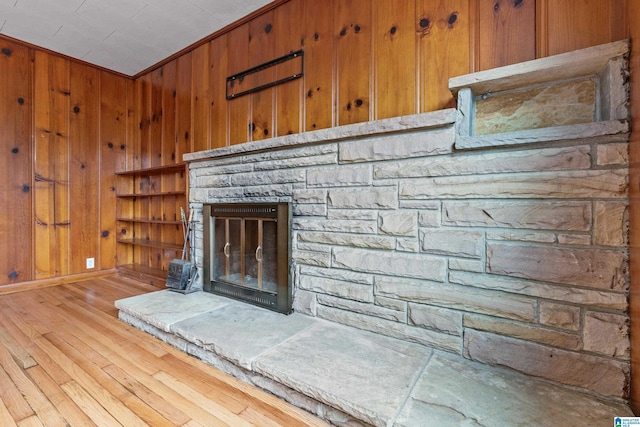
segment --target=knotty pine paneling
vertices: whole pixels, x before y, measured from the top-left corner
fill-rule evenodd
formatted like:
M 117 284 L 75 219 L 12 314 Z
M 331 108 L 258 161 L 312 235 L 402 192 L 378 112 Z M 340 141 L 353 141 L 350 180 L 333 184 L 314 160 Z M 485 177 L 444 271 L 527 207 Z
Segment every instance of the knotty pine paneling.
M 373 2 L 373 29 L 374 91 L 377 95 L 384 92 L 385 96 L 375 96 L 374 118 L 379 119 L 403 115 L 413 114 L 418 111 L 417 105 L 416 54 L 415 17 L 416 0 L 398 0 L 393 2 Z
M 227 101 L 229 118 L 228 123 L 229 143 L 232 145 L 249 141 L 251 136 L 250 129 L 250 96 L 245 95 Z M 250 68 L 249 55 L 249 24 L 247 23 L 237 28 L 228 34 L 228 43 L 229 51 L 234 53 L 229 56 L 227 75 L 228 76 L 241 72 Z M 245 52 L 246 54 L 240 55 L 236 53 Z
M 474 55 L 476 71 L 484 70 L 534 59 L 536 54 L 536 35 L 535 31 L 536 15 L 536 0 L 476 0 L 474 4 L 476 11 L 476 19 L 474 25 L 476 31 L 475 36 L 476 43 L 474 47 L 475 51 Z
M 249 23 L 249 42 L 248 51 L 249 67 L 253 67 L 269 61 L 275 58 L 275 32 L 273 24 L 273 10 L 256 18 Z M 254 141 L 261 140 L 272 137 L 273 133 L 275 119 L 274 114 L 275 88 L 272 87 L 247 95 L 250 101 L 250 117 L 249 128 L 250 140 Z M 273 81 L 275 77 L 274 68 L 268 68 L 261 73 L 268 77 L 268 81 Z
M 106 72 L 100 72 L 100 87 L 101 91 L 99 131 L 100 135 L 100 166 L 99 170 L 100 196 L 99 204 L 100 208 L 100 248 L 99 265 L 101 269 L 108 269 L 115 268 L 117 263 L 116 250 L 116 210 L 115 195 L 116 189 L 115 172 L 125 170 L 126 162 L 125 156 L 127 132 L 127 110 L 126 105 L 127 83 L 125 79 Z
M 100 161 L 99 152 L 100 142 L 99 138 L 100 108 L 100 72 L 95 68 L 76 63 L 70 63 L 70 93 L 69 136 L 69 226 L 70 250 L 69 269 L 71 274 L 86 272 L 86 258 L 93 258 L 99 266 L 100 214 Z
M 304 85 L 304 79 L 298 79 L 277 86 L 274 90 L 275 94 L 276 110 L 274 114 L 275 126 L 275 132 L 273 136 L 279 136 L 298 133 L 302 131 L 302 113 Z M 280 57 L 301 49 L 303 45 L 304 6 L 302 2 L 287 2 L 274 11 L 273 26 L 277 32 L 275 36 L 275 48 L 274 57 Z
M 336 72 L 336 80 L 334 84 L 337 91 L 337 125 L 343 125 L 367 121 L 371 119 L 371 100 L 372 56 L 372 2 L 368 0 L 351 0 L 349 1 L 335 1 L 334 32 L 336 43 L 335 50 Z
M 553 55 L 626 38 L 627 21 L 625 11 L 627 0 L 566 0 L 562 1 L 548 0 L 537 0 L 538 6 L 538 20 L 540 28 L 538 39 L 538 56 L 545 56 Z
M 470 0 L 417 0 L 415 25 L 417 38 L 419 63 L 418 96 L 420 107 L 419 111 L 431 111 L 454 106 L 456 101 L 444 83 L 451 77 L 469 73 L 471 57 L 470 42 L 471 15 Z
M 0 206 L 0 254 L 0 284 L 13 283 L 32 279 L 34 274 L 32 251 L 33 247 L 32 216 L 32 162 L 31 135 L 33 102 L 32 97 L 32 82 L 33 70 L 29 49 L 13 43 L 2 40 L 0 44 L 0 67 L 3 76 L 0 80 L 0 147 L 2 151 L 0 158 L 0 195 L 2 199 Z
M 206 150 L 210 145 L 209 140 L 211 136 L 210 127 L 211 123 L 210 118 L 210 97 L 209 86 L 211 82 L 209 77 L 210 67 L 210 48 L 209 44 L 205 44 L 194 50 L 192 54 L 192 111 L 193 133 L 191 140 L 194 151 Z
M 192 54 L 188 53 L 176 59 L 177 73 L 176 88 L 175 95 L 176 99 L 175 112 L 176 127 L 175 148 L 175 154 L 176 162 L 181 162 L 183 153 L 192 152 L 191 138 L 192 130 L 192 106 L 191 101 L 192 79 Z
M 70 224 L 69 209 L 69 115 L 71 110 L 70 103 L 70 63 L 65 59 L 36 51 L 34 64 L 35 74 L 35 84 L 34 103 L 35 107 L 34 168 L 34 233 L 37 244 L 34 248 L 35 254 L 35 279 L 41 279 L 69 275 L 69 228 Z
M 229 52 L 228 45 L 228 36 L 224 34 L 208 43 L 210 51 L 209 59 L 210 65 L 209 81 L 211 108 L 210 119 L 210 148 L 218 148 L 227 146 L 229 144 L 228 121 L 228 107 L 226 99 L 226 79 L 228 71 Z
M 309 131 L 328 128 L 334 126 L 336 122 L 336 109 L 334 93 L 334 84 L 336 71 L 334 57 L 334 39 L 333 35 L 334 21 L 333 8 L 328 6 L 325 2 L 302 2 L 298 1 L 295 3 L 304 3 L 304 31 L 303 35 L 305 56 L 304 83 L 303 130 Z M 286 102 L 284 99 L 278 102 Z

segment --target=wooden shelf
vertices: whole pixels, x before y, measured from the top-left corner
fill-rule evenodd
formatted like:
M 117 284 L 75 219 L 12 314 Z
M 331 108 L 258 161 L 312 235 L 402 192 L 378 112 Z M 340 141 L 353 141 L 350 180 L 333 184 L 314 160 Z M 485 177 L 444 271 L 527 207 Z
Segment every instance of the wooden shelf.
M 137 198 L 150 197 L 163 196 L 161 197 L 168 196 L 180 196 L 185 194 L 185 191 L 171 191 L 169 192 L 163 192 L 141 193 L 118 194 L 116 194 L 116 197 L 121 198 Z
M 117 241 L 118 243 L 134 245 L 142 246 L 161 249 L 174 250 L 182 252 L 183 245 L 179 244 L 170 243 L 164 242 L 133 238 L 134 239 L 118 239 Z
M 157 224 L 176 225 L 180 225 L 182 222 L 178 220 L 163 220 L 159 219 L 141 218 L 128 218 L 120 217 L 116 219 L 117 221 L 126 222 L 138 223 L 149 224 Z
M 186 168 L 185 163 L 180 163 L 176 164 L 168 165 L 148 168 L 125 171 L 116 172 L 116 175 L 123 176 L 141 176 L 157 174 L 165 174 L 175 172 L 186 172 Z

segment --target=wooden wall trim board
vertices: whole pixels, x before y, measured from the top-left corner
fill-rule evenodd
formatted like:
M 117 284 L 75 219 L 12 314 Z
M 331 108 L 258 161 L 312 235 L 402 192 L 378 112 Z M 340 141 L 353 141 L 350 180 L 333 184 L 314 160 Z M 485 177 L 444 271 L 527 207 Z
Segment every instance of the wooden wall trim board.
M 0 295 L 4 295 L 56 286 L 74 283 L 86 280 L 111 276 L 117 273 L 117 269 L 108 269 L 97 271 L 77 274 L 60 277 L 28 281 L 12 284 L 0 286 Z

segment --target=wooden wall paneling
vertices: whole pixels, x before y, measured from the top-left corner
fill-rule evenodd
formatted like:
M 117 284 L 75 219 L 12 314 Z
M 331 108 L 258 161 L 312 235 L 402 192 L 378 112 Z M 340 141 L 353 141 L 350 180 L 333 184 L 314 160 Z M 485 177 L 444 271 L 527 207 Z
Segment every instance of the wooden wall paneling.
M 163 149 L 164 143 L 163 138 L 164 134 L 163 119 L 163 69 L 159 68 L 151 73 L 150 102 L 149 146 L 150 159 L 149 160 L 149 167 L 156 167 L 167 163 L 163 157 Z
M 230 145 L 246 142 L 250 140 L 250 96 L 244 95 L 227 101 L 228 111 L 228 125 L 229 141 Z M 229 55 L 227 77 L 234 74 L 247 70 L 249 67 L 249 25 L 248 23 L 234 29 L 228 33 L 228 50 L 234 54 Z
M 375 101 L 373 106 L 375 119 L 386 118 L 417 113 L 419 109 L 417 100 L 416 79 L 416 47 L 415 26 L 416 0 L 397 0 L 393 2 L 373 2 L 373 36 L 374 86 Z
M 334 100 L 334 95 L 337 91 L 334 86 L 336 74 L 335 63 L 334 34 L 334 8 L 322 2 L 314 2 L 304 1 L 304 39 L 305 61 L 304 92 L 304 130 L 309 131 L 319 129 L 329 128 L 335 125 L 336 107 Z
M 275 45 L 274 14 L 272 10 L 250 21 L 249 32 L 249 66 L 253 67 L 275 59 Z M 248 95 L 251 104 L 250 111 L 251 118 L 249 126 L 250 138 L 252 141 L 261 140 L 272 137 L 274 133 L 274 116 L 275 88 L 271 87 Z M 273 68 L 269 68 L 260 73 L 265 77 L 266 82 L 275 80 L 275 74 Z
M 171 61 L 163 66 L 163 89 L 162 93 L 163 99 L 162 105 L 163 111 L 163 128 L 162 149 L 163 165 L 172 164 L 183 160 L 176 157 L 176 151 L 178 143 L 178 136 L 176 132 L 176 122 L 177 118 L 176 111 L 177 66 L 177 61 Z M 164 197 L 161 220 L 174 220 L 179 219 L 179 204 L 175 197 Z M 180 188 L 174 176 L 170 175 L 162 175 L 162 187 L 164 191 L 174 191 Z M 172 230 L 168 227 L 162 227 L 161 236 L 162 241 L 175 241 L 175 230 Z M 165 271 L 168 267 L 168 263 L 175 255 L 164 250 L 161 264 L 161 268 Z
M 99 131 L 100 109 L 99 103 L 100 83 L 99 71 L 95 68 L 71 62 L 70 67 L 71 106 L 69 139 L 70 153 L 70 251 L 70 274 L 86 272 L 86 258 L 95 258 L 96 265 L 99 265 L 100 202 L 99 167 Z
M 176 100 L 177 94 L 177 61 L 173 61 L 166 64 L 162 67 L 162 136 L 160 143 L 161 147 L 162 165 L 172 164 L 183 160 L 181 158 L 177 158 L 176 153 L 178 142 L 178 137 L 176 129 L 177 123 L 177 104 Z
M 32 161 L 31 140 L 32 118 L 32 77 L 33 73 L 30 52 L 28 48 L 3 40 L 0 43 L 0 68 L 4 77 L 0 80 L 0 148 L 3 152 L 0 156 L 0 193 L 2 200 L 0 207 L 0 235 L 2 239 L 0 247 L 4 256 L 0 257 L 0 284 L 14 283 L 33 279 L 33 273 L 32 188 Z
M 478 0 L 476 6 L 477 15 L 474 27 L 476 31 L 474 53 L 476 71 L 484 70 L 534 59 L 536 55 L 536 0 Z
M 228 145 L 228 112 L 226 96 L 226 81 L 228 66 L 228 42 L 227 35 L 223 34 L 209 43 L 210 51 L 209 59 L 210 63 L 209 83 L 211 107 L 210 112 L 210 148 L 220 148 Z
M 210 78 L 209 74 L 210 70 L 210 47 L 208 43 L 199 47 L 192 52 L 192 92 L 191 96 L 192 102 L 193 130 L 192 143 L 192 151 L 200 151 L 208 149 L 210 146 L 210 99 L 209 87 L 210 83 Z
M 70 76 L 69 61 L 40 51 L 36 51 L 34 65 L 34 120 L 35 124 L 34 147 L 34 200 L 33 205 L 35 225 L 34 229 L 35 253 L 35 266 L 34 279 L 41 279 L 69 275 L 69 148 Z
M 164 164 L 163 153 L 163 133 L 164 129 L 163 124 L 163 98 L 164 93 L 163 82 L 163 68 L 159 68 L 151 72 L 150 105 L 149 144 L 150 161 L 149 162 L 150 167 L 157 167 Z M 148 200 L 149 208 L 148 214 L 151 219 L 161 219 L 163 207 L 162 198 L 158 197 L 153 197 Z M 148 265 L 154 268 L 160 268 L 162 264 L 162 250 L 155 247 L 150 247 Z M 162 227 L 156 223 L 151 223 L 148 225 L 149 231 L 148 238 L 155 242 L 162 241 Z M 160 192 L 162 187 L 162 178 L 158 175 L 152 175 L 149 179 L 149 192 Z
M 191 95 L 192 85 L 192 54 L 188 53 L 177 59 L 176 106 L 176 131 L 177 137 L 175 151 L 175 155 L 178 162 L 182 161 L 182 154 L 192 152 L 192 147 L 191 136 L 193 132 L 192 125 Z
M 127 84 L 126 79 L 107 72 L 101 71 L 100 76 L 100 165 L 99 173 L 100 193 L 100 265 L 96 264 L 96 269 L 110 269 L 116 267 L 116 202 L 115 195 L 116 191 L 115 172 L 123 170 L 126 164 L 125 149 L 126 144 L 127 108 L 127 99 L 126 94 Z
M 372 38 L 372 2 L 368 0 L 334 1 L 335 8 L 334 37 L 336 37 L 337 95 L 337 126 L 367 121 L 371 119 L 371 104 Z
M 548 56 L 606 43 L 626 38 L 625 13 L 620 13 L 626 0 L 567 0 L 563 1 L 537 0 L 541 3 L 538 8 L 541 16 L 540 23 L 540 33 L 544 35 L 540 41 L 541 45 L 538 50 L 539 56 Z
M 471 18 L 469 0 L 416 0 L 416 18 L 415 23 L 419 56 L 418 66 L 419 82 L 420 112 L 434 111 L 439 109 L 455 107 L 456 102 L 448 88 L 448 79 L 452 77 L 466 74 L 470 72 L 470 32 Z
M 152 106 L 151 102 L 152 92 L 152 85 L 153 71 L 137 81 L 140 85 L 139 94 L 140 98 L 138 104 L 140 114 L 139 133 L 139 148 L 140 168 L 148 168 L 152 166 L 152 156 L 153 144 L 151 140 L 151 134 Z
M 120 147 L 124 155 L 124 164 L 119 171 L 133 169 L 134 161 L 134 151 L 132 148 L 135 144 L 138 134 L 138 129 L 139 119 L 135 109 L 136 101 L 136 91 L 137 83 L 132 80 L 125 80 L 126 118 L 126 127 L 125 125 L 126 138 L 124 143 Z M 117 265 L 128 265 L 134 263 L 134 246 L 127 244 L 120 244 L 116 246 L 117 261 Z M 135 214 L 133 207 L 133 201 L 129 199 L 120 199 L 117 204 L 116 216 L 120 218 L 133 218 Z M 134 227 L 130 222 L 118 222 L 117 227 L 118 239 L 125 239 L 133 237 Z M 134 190 L 134 185 L 131 180 L 123 179 L 116 179 L 116 192 L 119 194 L 131 194 Z
M 304 79 L 298 79 L 276 86 L 275 91 L 275 109 L 274 118 L 276 122 L 273 136 L 277 136 L 300 133 L 303 129 L 302 122 Z M 275 57 L 280 57 L 298 50 L 302 48 L 304 6 L 301 0 L 294 0 L 286 3 L 274 10 L 273 25 L 275 32 Z
M 629 187 L 630 209 L 630 280 L 629 303 L 631 358 L 630 399 L 630 405 L 635 414 L 640 414 L 640 1 L 628 1 L 629 35 L 632 41 L 629 62 L 630 69 L 631 125 L 632 130 L 629 147 L 630 173 Z

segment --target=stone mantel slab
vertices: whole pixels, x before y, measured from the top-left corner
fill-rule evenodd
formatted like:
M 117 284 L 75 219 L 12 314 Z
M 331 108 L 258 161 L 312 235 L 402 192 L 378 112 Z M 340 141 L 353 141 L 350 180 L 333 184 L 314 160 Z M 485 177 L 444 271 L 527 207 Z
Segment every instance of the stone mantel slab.
M 185 154 L 183 158 L 186 163 L 260 152 L 323 143 L 331 143 L 349 138 L 368 137 L 426 129 L 432 129 L 451 125 L 455 123 L 457 111 L 456 109 L 446 109 L 432 112 L 403 116 L 312 131 L 272 138 L 265 140 L 252 142 L 214 149 Z

